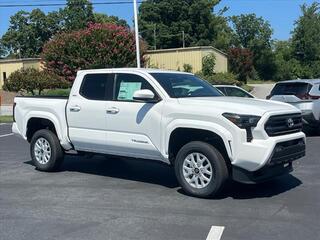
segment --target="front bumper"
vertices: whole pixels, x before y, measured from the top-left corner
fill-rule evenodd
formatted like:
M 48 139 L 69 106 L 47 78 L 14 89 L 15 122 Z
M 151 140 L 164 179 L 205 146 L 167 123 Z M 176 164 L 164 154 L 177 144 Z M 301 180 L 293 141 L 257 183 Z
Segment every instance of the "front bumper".
M 304 138 L 297 139 L 278 143 L 277 143 L 272 153 L 265 166 L 255 171 L 249 171 L 239 167 L 233 165 L 232 174 L 232 178 L 236 181 L 247 183 L 257 183 L 267 181 L 273 178 L 290 172 L 293 170 L 292 165 L 293 161 L 305 156 L 306 147 Z

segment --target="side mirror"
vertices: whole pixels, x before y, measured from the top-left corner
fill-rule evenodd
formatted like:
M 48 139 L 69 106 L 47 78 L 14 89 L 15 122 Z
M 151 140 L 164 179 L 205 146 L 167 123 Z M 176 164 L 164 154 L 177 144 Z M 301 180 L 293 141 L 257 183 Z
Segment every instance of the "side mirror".
M 138 90 L 134 92 L 133 99 L 134 100 L 138 101 L 153 102 L 158 102 L 154 99 L 155 97 L 155 95 L 151 90 L 147 89 L 141 89 L 143 90 Z

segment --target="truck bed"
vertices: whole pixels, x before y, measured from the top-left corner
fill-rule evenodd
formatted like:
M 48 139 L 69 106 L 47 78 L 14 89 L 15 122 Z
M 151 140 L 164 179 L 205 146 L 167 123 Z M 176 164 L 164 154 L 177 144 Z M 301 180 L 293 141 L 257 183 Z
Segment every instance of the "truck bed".
M 66 114 L 66 106 L 68 101 L 68 97 L 62 96 L 20 96 L 15 98 L 14 102 L 15 104 L 14 114 L 16 122 L 16 128 L 26 140 L 27 138 L 27 130 L 28 122 L 33 118 L 41 118 L 49 120 L 54 123 L 58 137 L 62 146 L 69 148 L 70 142 L 68 136 L 68 132 Z

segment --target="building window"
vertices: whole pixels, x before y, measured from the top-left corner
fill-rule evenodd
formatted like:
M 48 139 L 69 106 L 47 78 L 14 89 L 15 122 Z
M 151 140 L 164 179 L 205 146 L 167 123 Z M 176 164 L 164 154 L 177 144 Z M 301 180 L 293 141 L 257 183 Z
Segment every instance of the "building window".
M 3 81 L 5 82 L 7 78 L 6 72 L 3 72 Z

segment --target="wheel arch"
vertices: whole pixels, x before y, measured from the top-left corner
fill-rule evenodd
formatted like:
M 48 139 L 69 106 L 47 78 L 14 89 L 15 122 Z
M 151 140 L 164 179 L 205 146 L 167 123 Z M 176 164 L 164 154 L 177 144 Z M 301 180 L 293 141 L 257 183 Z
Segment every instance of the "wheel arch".
M 54 133 L 55 133 L 59 140 L 63 139 L 62 138 L 61 133 L 61 128 L 59 123 L 55 117 L 53 116 L 47 115 L 45 116 L 37 114 L 38 115 L 28 115 L 26 123 L 24 133 L 25 136 L 29 142 L 36 131 L 43 129 L 48 129 Z
M 223 128 L 219 125 L 215 124 L 208 125 L 207 123 L 203 124 L 198 124 L 193 121 L 192 120 L 192 124 L 174 125 L 169 131 L 166 140 L 166 148 L 165 150 L 168 156 L 169 162 L 173 163 L 175 156 L 181 147 L 189 142 L 194 141 L 201 141 L 206 142 L 216 147 L 231 164 L 232 157 L 232 150 L 231 146 L 232 140 L 232 135 L 228 130 Z

